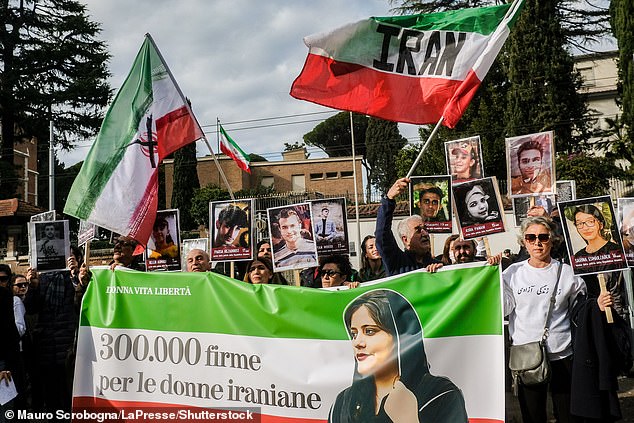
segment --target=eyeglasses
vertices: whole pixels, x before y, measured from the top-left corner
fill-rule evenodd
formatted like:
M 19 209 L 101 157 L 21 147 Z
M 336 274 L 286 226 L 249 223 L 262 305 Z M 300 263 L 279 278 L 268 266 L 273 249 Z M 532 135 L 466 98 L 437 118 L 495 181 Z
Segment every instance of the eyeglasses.
M 526 234 L 525 233 L 524 238 L 527 242 L 532 243 L 536 242 L 536 240 L 539 240 L 539 242 L 545 243 L 549 241 L 550 239 L 550 234 L 544 233 L 542 233 L 537 235 L 535 234 Z
M 440 205 L 439 204 L 439 200 L 436 200 L 424 199 L 422 200 L 423 204 L 427 205 L 432 204 L 434 206 Z
M 28 286 L 28 283 L 24 282 L 25 283 L 17 283 L 13 285 L 16 286 L 19 288 L 24 288 Z
M 323 276 L 327 276 L 330 278 L 331 278 L 338 274 L 338 275 L 342 275 L 342 273 L 334 270 L 322 270 L 321 275 Z
M 589 228 L 594 228 L 596 224 L 596 219 L 592 219 L 590 220 L 584 221 L 575 223 L 575 227 L 578 229 L 582 229 L 584 225 Z

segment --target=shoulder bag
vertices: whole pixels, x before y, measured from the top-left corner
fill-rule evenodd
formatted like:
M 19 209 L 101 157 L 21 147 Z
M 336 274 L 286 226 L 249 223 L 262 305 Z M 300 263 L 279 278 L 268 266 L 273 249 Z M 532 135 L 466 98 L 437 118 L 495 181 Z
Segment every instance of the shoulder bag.
M 559 263 L 556 282 L 553 289 L 546 317 L 543 334 L 541 340 L 520 345 L 511 345 L 510 349 L 509 366 L 512 376 L 514 393 L 517 397 L 518 387 L 518 383 L 525 385 L 535 385 L 549 382 L 551 374 L 550 369 L 550 365 L 547 354 L 546 345 L 546 340 L 548 336 L 550 319 L 555 302 L 555 298 L 563 265 Z

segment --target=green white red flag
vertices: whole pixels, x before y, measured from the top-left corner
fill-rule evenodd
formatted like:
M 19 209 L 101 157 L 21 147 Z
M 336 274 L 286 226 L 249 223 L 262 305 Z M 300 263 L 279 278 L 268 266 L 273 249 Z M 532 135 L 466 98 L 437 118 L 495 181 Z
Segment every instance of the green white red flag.
M 513 4 L 418 15 L 387 17 L 375 17 L 352 23 L 331 31 L 306 37 L 304 41 L 310 50 L 302 71 L 293 84 L 290 94 L 296 98 L 339 109 L 352 111 L 388 120 L 417 124 L 437 123 L 443 116 L 445 126 L 453 128 L 463 114 L 503 45 L 523 5 L 523 0 L 514 0 Z
M 120 414 L 124 412 L 198 413 L 254 408 L 261 419 L 231 421 L 291 422 L 314 423 L 326 422 L 339 394 L 357 380 L 355 373 L 362 360 L 345 323 L 345 310 L 356 301 L 376 292 L 390 298 L 389 307 L 380 308 L 397 329 L 389 344 L 371 351 L 376 357 L 364 357 L 378 369 L 381 352 L 394 351 L 387 360 L 399 360 L 400 380 L 414 391 L 421 409 L 439 395 L 432 387 L 439 381 L 456 386 L 452 394 L 465 400 L 456 404 L 462 408 L 471 423 L 502 423 L 504 419 L 504 347 L 500 273 L 497 266 L 474 264 L 445 269 L 433 274 L 417 271 L 362 285 L 358 288 L 334 291 L 291 286 L 248 284 L 213 273 L 184 273 L 142 272 L 93 268 L 93 278 L 83 299 L 80 321 L 73 394 L 73 412 L 110 411 Z M 454 410 L 447 406 L 444 416 L 430 421 L 466 421 L 448 418 Z M 374 394 L 365 392 L 365 397 L 374 400 Z M 192 422 L 213 420 L 191 418 Z M 422 377 L 407 379 L 414 373 Z M 333 422 L 342 420 L 332 415 Z
M 145 245 L 150 235 L 157 209 L 158 181 L 158 166 L 165 157 L 187 144 L 203 137 L 203 133 L 192 112 L 150 36 L 148 33 L 130 71 L 106 114 L 99 133 L 72 187 L 64 209 L 65 213 L 110 230 L 136 239 Z
M 249 155 L 245 153 L 231 137 L 227 133 L 221 125 L 219 125 L 220 135 L 220 147 L 222 152 L 226 155 L 232 158 L 240 168 L 244 171 L 250 173 L 250 162 Z

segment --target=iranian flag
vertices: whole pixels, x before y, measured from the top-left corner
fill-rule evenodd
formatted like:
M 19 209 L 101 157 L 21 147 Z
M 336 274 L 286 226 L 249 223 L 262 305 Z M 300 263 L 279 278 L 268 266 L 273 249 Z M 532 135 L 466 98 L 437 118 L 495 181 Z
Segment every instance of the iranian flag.
M 388 120 L 417 124 L 436 123 L 442 117 L 444 126 L 453 128 L 461 117 L 506 40 L 524 1 L 516 0 L 511 4 L 419 15 L 371 18 L 352 23 L 331 31 L 306 37 L 304 41 L 310 50 L 302 72 L 293 83 L 290 94 L 296 98 L 339 109 L 361 113 Z
M 234 160 L 240 169 L 249 173 L 250 173 L 250 161 L 249 157 L 227 133 L 221 125 L 219 125 L 220 135 L 220 147 L 222 152 Z
M 125 270 L 93 269 L 93 277 L 82 303 L 73 392 L 73 411 L 78 413 L 95 411 L 121 413 L 153 412 L 190 414 L 193 421 L 202 421 L 203 413 L 251 410 L 265 422 L 327 422 L 330 413 L 335 422 L 347 411 L 340 398 L 360 384 L 359 373 L 371 383 L 379 369 L 389 369 L 417 398 L 420 421 L 444 422 L 499 423 L 504 422 L 504 351 L 500 268 L 475 264 L 445 269 L 433 274 L 418 271 L 339 291 L 290 286 L 246 284 L 214 273 L 147 273 Z M 367 321 L 368 311 L 374 304 L 384 322 L 381 327 Z M 375 397 L 366 392 L 357 399 L 361 408 Z M 369 336 L 378 334 L 383 344 L 370 341 Z
M 118 233 L 132 237 L 145 244 L 149 238 L 157 209 L 158 179 L 158 166 L 165 157 L 182 147 L 203 137 L 203 133 L 188 105 L 149 34 L 148 33 L 127 77 L 107 112 L 98 135 L 71 189 L 64 209 L 65 213 Z

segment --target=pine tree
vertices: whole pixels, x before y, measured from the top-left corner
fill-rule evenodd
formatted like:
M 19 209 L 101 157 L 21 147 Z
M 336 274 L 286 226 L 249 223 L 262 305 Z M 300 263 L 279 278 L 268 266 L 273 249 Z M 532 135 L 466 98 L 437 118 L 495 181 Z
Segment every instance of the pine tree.
M 74 140 L 87 138 L 94 135 L 101 122 L 103 109 L 110 97 L 110 88 L 106 80 L 109 75 L 107 65 L 110 56 L 103 41 L 99 41 L 95 38 L 100 32 L 100 25 L 91 21 L 86 12 L 86 6 L 75 0 L 0 0 L 0 80 L 0 119 L 2 123 L 2 160 L 7 165 L 13 165 L 13 146 L 15 137 L 37 137 L 42 145 L 48 138 L 50 119 L 55 122 L 57 144 L 64 148 L 71 148 Z M 14 192 L 15 186 L 6 185 L 5 179 L 0 182 L 0 192 Z M 47 189 L 48 181 L 42 178 L 40 187 Z
M 194 194 L 199 187 L 200 189 L 200 184 L 197 172 L 196 143 L 191 143 L 174 152 L 174 178 L 171 204 L 173 208 L 179 208 L 181 229 L 186 230 L 195 229 L 196 223 L 191 215 L 191 205 Z
M 584 118 L 587 110 L 584 100 L 577 92 L 582 82 L 579 74 L 573 71 L 573 58 L 564 46 L 566 41 L 561 25 L 561 16 L 556 1 L 526 0 L 523 10 L 508 40 L 509 63 L 508 76 L 510 83 L 506 116 L 507 136 L 513 136 L 551 130 L 555 130 L 556 152 L 569 153 L 582 150 L 588 146 L 583 144 L 589 139 L 590 122 Z
M 396 161 L 400 151 L 406 145 L 407 140 L 399 133 L 398 123 L 375 118 L 370 118 L 367 126 L 365 142 L 366 148 L 366 158 L 369 169 L 368 179 L 370 184 L 374 185 L 380 192 L 385 193 L 391 186 L 397 178 Z
M 632 145 L 634 141 L 634 31 L 634 3 L 630 0 L 612 0 L 610 6 L 612 31 L 618 42 L 619 59 L 618 62 L 618 75 L 619 79 L 618 86 L 622 115 L 620 119 L 621 123 L 625 128 L 623 142 L 623 146 L 629 150 L 630 158 L 634 152 Z

